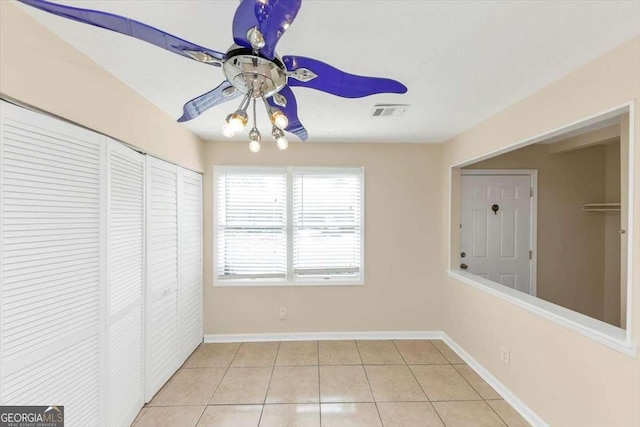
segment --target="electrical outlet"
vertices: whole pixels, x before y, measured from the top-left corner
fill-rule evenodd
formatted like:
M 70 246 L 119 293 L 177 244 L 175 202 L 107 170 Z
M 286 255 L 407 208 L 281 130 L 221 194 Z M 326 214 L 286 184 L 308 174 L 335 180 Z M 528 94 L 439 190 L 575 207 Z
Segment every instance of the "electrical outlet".
M 281 307 L 280 310 L 280 318 L 281 320 L 285 320 L 287 317 L 287 308 L 285 307 Z
M 503 346 L 501 348 L 501 354 L 500 356 L 503 363 L 508 366 L 510 365 L 510 353 L 508 349 Z

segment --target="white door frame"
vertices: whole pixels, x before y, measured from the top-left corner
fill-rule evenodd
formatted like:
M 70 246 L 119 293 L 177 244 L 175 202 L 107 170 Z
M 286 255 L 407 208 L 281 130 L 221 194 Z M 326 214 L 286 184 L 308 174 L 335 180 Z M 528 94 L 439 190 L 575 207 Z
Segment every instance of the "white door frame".
M 537 193 L 538 195 L 537 180 L 538 173 L 537 169 L 460 169 L 461 176 L 481 176 L 494 175 L 529 176 L 531 188 L 530 219 L 530 248 L 531 252 L 530 265 L 530 295 L 537 296 Z

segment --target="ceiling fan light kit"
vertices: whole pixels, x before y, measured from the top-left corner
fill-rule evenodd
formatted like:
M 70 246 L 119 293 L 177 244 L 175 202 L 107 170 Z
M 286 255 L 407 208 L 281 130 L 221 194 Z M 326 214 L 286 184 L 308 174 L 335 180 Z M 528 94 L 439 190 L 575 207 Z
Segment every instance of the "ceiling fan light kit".
M 384 78 L 360 76 L 349 74 L 318 60 L 300 56 L 278 56 L 275 50 L 278 41 L 293 22 L 301 6 L 302 0 L 241 0 L 233 20 L 233 32 L 234 44 L 224 53 L 195 44 L 134 20 L 110 13 L 73 7 L 41 0 L 17 0 L 22 3 L 62 17 L 103 28 L 136 38 L 198 62 L 222 68 L 225 79 L 218 87 L 187 102 L 183 107 L 183 114 L 177 121 L 182 122 L 194 119 L 212 107 L 243 96 L 237 110 L 227 116 L 221 132 L 226 137 L 232 137 L 243 131 L 250 120 L 246 110 L 252 105 L 253 126 L 249 133 L 249 150 L 255 153 L 260 152 L 261 134 L 257 127 L 256 104 L 259 99 L 263 102 L 272 126 L 272 135 L 278 149 L 285 150 L 289 144 L 284 131 L 294 134 L 303 141 L 307 141 L 308 133 L 298 117 L 297 102 L 291 87 L 305 87 L 346 98 L 357 98 L 384 93 L 404 94 L 408 89 L 400 82 Z

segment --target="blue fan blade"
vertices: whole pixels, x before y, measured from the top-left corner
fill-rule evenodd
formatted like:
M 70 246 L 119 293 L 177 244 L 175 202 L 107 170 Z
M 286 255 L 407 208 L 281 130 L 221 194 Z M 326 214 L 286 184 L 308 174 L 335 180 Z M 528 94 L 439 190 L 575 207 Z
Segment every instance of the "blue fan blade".
M 372 77 L 359 76 L 346 73 L 323 62 L 310 58 L 298 56 L 284 56 L 283 61 L 287 69 L 291 71 L 301 68 L 305 68 L 315 73 L 317 77 L 307 82 L 303 82 L 289 76 L 288 82 L 289 86 L 297 86 L 311 88 L 342 97 L 349 98 L 358 98 L 381 93 L 395 93 L 402 94 L 407 92 L 407 88 L 401 83 L 392 79 Z
M 199 52 L 221 61 L 227 58 L 225 54 L 203 47 L 182 39 L 150 26 L 134 20 L 114 14 L 92 10 L 72 7 L 40 0 L 17 0 L 22 3 L 56 15 L 80 22 L 103 28 L 139 39 L 190 59 L 195 59 L 184 51 Z M 212 65 L 221 66 L 216 62 L 207 62 Z
M 225 97 L 223 93 L 224 90 L 232 86 L 228 81 L 225 81 L 213 90 L 191 100 L 183 106 L 183 115 L 178 120 L 178 122 L 185 122 L 194 119 L 207 110 L 215 106 L 233 99 L 240 96 L 240 92 L 236 91 L 230 96 Z
M 275 55 L 275 48 L 280 38 L 293 22 L 301 6 L 302 0 L 242 0 L 235 14 L 233 24 L 233 30 L 234 42 L 240 46 L 247 48 L 251 48 L 251 44 L 247 39 L 247 32 L 252 28 L 257 27 L 262 34 L 265 40 L 265 45 L 259 52 L 268 59 L 273 59 Z
M 302 141 L 306 141 L 308 137 L 307 131 L 301 123 L 298 117 L 297 110 L 297 104 L 295 96 L 289 87 L 286 86 L 278 92 L 287 99 L 286 107 L 282 107 L 275 104 L 272 97 L 266 101 L 273 107 L 281 110 L 285 115 L 288 118 L 289 124 L 285 130 L 298 136 Z

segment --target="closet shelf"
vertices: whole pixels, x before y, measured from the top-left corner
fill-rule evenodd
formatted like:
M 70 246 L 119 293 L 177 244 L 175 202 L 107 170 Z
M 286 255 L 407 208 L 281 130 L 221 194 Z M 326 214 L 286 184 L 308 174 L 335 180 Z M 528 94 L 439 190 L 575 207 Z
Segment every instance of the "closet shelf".
M 588 212 L 621 212 L 621 203 L 589 203 L 587 204 L 583 204 L 583 211 Z

